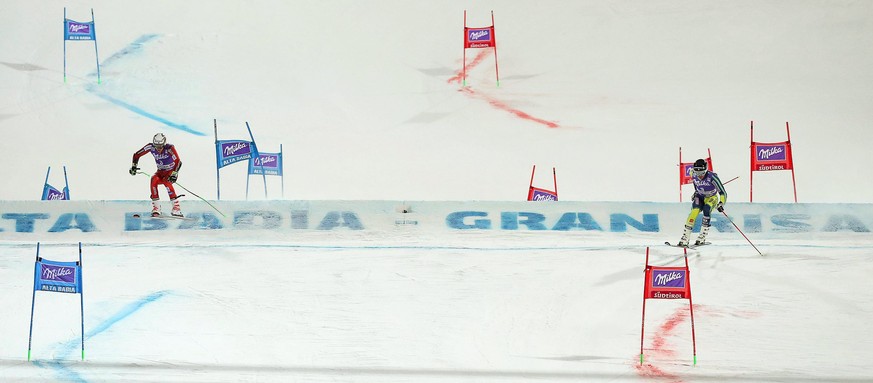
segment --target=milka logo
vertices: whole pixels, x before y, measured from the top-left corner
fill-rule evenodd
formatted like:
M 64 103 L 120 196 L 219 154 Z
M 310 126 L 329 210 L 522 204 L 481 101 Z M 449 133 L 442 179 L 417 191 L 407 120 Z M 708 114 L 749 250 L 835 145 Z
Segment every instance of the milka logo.
M 470 31 L 469 36 L 469 40 L 474 41 L 483 39 L 488 40 L 490 39 L 490 34 L 488 30 L 473 30 L 475 31 Z
M 759 150 L 758 154 L 758 158 L 761 159 L 768 159 L 772 156 L 775 156 L 780 154 L 784 152 L 784 148 L 778 146 L 777 147 L 773 147 Z
M 230 145 L 224 147 L 224 155 L 227 156 L 231 156 L 236 155 L 236 152 L 248 148 L 248 143 L 244 142 L 241 142 Z
M 555 201 L 557 200 L 555 196 L 543 193 L 534 196 L 533 201 Z
M 64 193 L 52 192 L 54 193 L 49 194 L 47 198 L 49 200 L 63 200 L 66 198 L 65 197 Z
M 274 156 L 262 156 L 264 157 L 260 157 L 255 161 L 255 165 L 261 166 L 276 162 L 278 159 Z
M 70 24 L 69 28 L 69 32 L 72 33 L 80 33 L 85 34 L 90 33 L 90 30 L 89 25 L 85 24 Z
M 44 268 L 42 275 L 43 279 L 56 280 L 69 279 L 71 278 L 62 278 L 73 274 L 73 270 L 70 268 L 65 268 Z
M 683 279 L 683 274 L 675 270 L 674 272 L 659 274 L 654 278 L 654 284 L 658 286 L 664 286 L 671 282 L 671 281 Z

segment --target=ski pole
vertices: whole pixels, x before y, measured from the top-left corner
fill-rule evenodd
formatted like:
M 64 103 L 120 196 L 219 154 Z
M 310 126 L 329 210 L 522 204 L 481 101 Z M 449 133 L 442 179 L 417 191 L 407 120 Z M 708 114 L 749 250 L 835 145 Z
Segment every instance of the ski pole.
M 723 210 L 722 212 L 728 220 L 741 234 L 749 243 L 759 254 L 759 255 L 763 256 L 763 254 L 758 249 L 740 229 Z
M 211 207 L 224 217 L 226 217 L 226 215 L 218 209 L 211 203 L 185 187 L 179 183 L 175 183 L 175 184 L 196 197 L 205 202 Z
M 182 185 L 177 182 L 174 182 L 174 184 L 180 187 L 189 193 L 198 198 L 206 203 L 212 208 L 224 217 L 226 217 L 226 215 L 218 209 L 211 203 L 202 197 L 191 191 Z M 148 176 L 151 177 L 152 175 L 146 172 L 139 170 L 141 171 L 137 171 L 137 174 L 143 174 Z

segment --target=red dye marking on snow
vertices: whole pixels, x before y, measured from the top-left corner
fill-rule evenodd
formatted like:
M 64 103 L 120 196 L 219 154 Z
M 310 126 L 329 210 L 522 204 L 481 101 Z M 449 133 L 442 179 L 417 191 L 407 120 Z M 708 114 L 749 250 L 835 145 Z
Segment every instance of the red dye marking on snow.
M 666 372 L 655 366 L 651 364 L 644 364 L 642 365 L 636 364 L 635 367 L 639 375 L 646 378 L 651 378 L 669 380 L 674 383 L 681 383 L 682 381 L 678 375 L 673 374 Z
M 538 123 L 550 128 L 559 128 L 558 124 L 554 122 L 535 117 L 525 112 L 510 106 L 504 102 L 492 97 L 478 93 L 469 88 L 465 87 L 458 90 L 471 97 L 482 99 L 497 109 L 510 113 L 522 119 Z M 489 50 L 481 50 L 475 57 L 471 63 L 467 65 L 468 71 L 481 63 L 493 51 Z M 460 83 L 463 78 L 463 70 L 447 80 L 448 83 Z
M 681 323 L 685 322 L 690 315 L 690 311 L 686 306 L 678 309 L 660 325 L 653 338 L 651 347 L 647 353 L 649 359 L 654 358 L 658 359 L 661 357 L 672 358 L 675 354 L 675 350 L 666 348 L 667 344 L 667 339 L 672 336 L 674 332 Z M 681 383 L 682 381 L 678 375 L 667 372 L 650 363 L 641 365 L 635 362 L 635 367 L 639 375 L 643 377 L 663 379 L 676 383 Z
M 675 350 L 663 348 L 667 343 L 666 338 L 672 336 L 678 324 L 684 322 L 689 316 L 689 310 L 686 308 L 680 308 L 661 325 L 655 334 L 652 341 L 652 350 L 665 356 L 671 357 L 675 355 Z
M 474 57 L 473 61 L 466 66 L 468 71 L 474 68 L 480 64 L 486 57 L 488 57 L 492 50 L 480 50 L 478 54 Z M 456 75 L 452 77 L 447 80 L 448 83 L 460 83 L 463 79 L 464 74 L 463 70 L 456 73 Z
M 527 113 L 517 109 L 511 107 L 500 101 L 487 96 L 483 96 L 488 102 L 490 104 L 496 108 L 503 110 L 515 115 L 520 118 L 535 122 L 546 126 L 550 128 L 556 128 L 560 126 L 557 123 L 534 117 Z

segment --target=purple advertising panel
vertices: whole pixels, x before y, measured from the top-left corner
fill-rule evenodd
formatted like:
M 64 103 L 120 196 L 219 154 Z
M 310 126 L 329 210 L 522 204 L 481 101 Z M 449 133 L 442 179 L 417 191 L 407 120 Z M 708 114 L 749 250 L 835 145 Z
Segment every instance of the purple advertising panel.
M 492 40 L 491 37 L 490 28 L 477 28 L 475 29 L 469 29 L 467 35 L 467 41 L 472 42 L 489 42 Z
M 41 200 L 68 200 L 67 193 L 66 193 L 55 188 L 50 185 L 45 184 Z
M 558 194 L 550 190 L 543 189 L 531 187 L 527 194 L 527 201 L 558 201 Z
M 253 150 L 252 142 L 240 140 L 225 140 L 216 142 L 216 151 L 217 167 L 220 168 L 241 161 L 250 159 L 256 151 Z
M 752 171 L 764 171 L 789 170 L 793 170 L 793 162 L 790 141 L 776 143 L 759 143 L 753 142 L 751 148 L 751 159 Z
M 652 299 L 691 299 L 690 286 L 688 282 L 688 270 L 685 268 L 675 268 L 651 267 L 647 272 L 646 276 L 647 280 L 645 291 L 645 297 Z
M 485 28 L 465 28 L 465 48 L 482 48 L 495 46 L 494 35 L 494 27 L 487 27 Z
M 56 262 L 43 259 L 37 262 L 34 289 L 40 291 L 46 291 L 66 293 L 81 293 L 82 289 L 81 278 L 81 268 L 77 262 Z
M 686 274 L 685 270 L 661 270 L 656 269 L 652 271 L 651 288 L 671 288 L 684 289 L 686 282 Z
M 94 28 L 94 22 L 79 22 L 68 19 L 65 19 L 64 23 L 65 27 L 64 38 L 66 40 L 96 40 L 96 36 Z
M 556 193 L 548 190 L 536 188 L 531 188 L 528 200 L 531 201 L 558 201 L 558 197 Z
M 756 148 L 757 161 L 765 162 L 766 161 L 785 161 L 787 151 L 784 144 L 778 144 L 776 145 L 758 145 Z
M 259 175 L 261 174 L 282 176 L 282 157 L 281 153 L 265 153 L 261 152 L 258 157 L 254 157 L 249 162 L 249 175 Z

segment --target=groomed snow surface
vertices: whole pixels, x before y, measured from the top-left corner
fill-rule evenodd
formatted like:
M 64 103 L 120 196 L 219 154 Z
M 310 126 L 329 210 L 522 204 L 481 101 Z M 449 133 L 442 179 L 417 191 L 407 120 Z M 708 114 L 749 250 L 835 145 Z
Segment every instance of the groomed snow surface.
M 651 266 L 683 266 L 684 251 L 661 243 L 678 239 L 687 204 L 539 202 L 408 203 L 410 214 L 392 211 L 390 201 L 218 202 L 225 219 L 204 203 L 185 202 L 191 223 L 131 217 L 149 206 L 142 202 L 34 202 L 6 203 L 0 248 L 0 305 L 5 308 L 0 335 L 0 374 L 4 381 L 51 381 L 450 382 L 580 381 L 613 382 L 698 382 L 721 381 L 774 382 L 861 382 L 873 379 L 869 369 L 873 337 L 871 320 L 871 208 L 867 205 L 733 204 L 734 221 L 747 233 L 752 245 L 722 216 L 715 216 L 710 245 L 688 252 L 697 350 L 696 366 L 688 300 L 646 300 L 645 338 L 641 338 L 643 281 L 647 247 Z M 79 295 L 36 292 L 31 362 L 26 361 L 36 242 L 41 241 L 39 256 L 56 261 L 77 260 L 76 237 L 83 241 L 85 361 L 81 360 L 81 331 Z M 645 362 L 638 358 L 641 339 Z
M 694 366 L 687 300 L 647 300 L 645 364 L 639 365 L 644 246 L 630 244 L 658 239 L 641 237 L 603 238 L 587 243 L 555 236 L 552 244 L 531 246 L 525 237 L 489 235 L 435 245 L 407 246 L 404 241 L 374 239 L 372 245 L 259 245 L 248 242 L 220 245 L 84 245 L 85 361 L 81 361 L 78 295 L 36 293 L 32 362 L 25 361 L 35 245 L 4 243 L 1 272 L 3 317 L 0 374 L 6 382 L 54 381 L 307 382 L 553 382 L 557 381 L 640 382 L 660 381 L 679 382 L 742 381 L 751 382 L 870 382 L 871 333 L 870 242 L 844 235 L 817 241 L 760 241 L 763 258 L 742 239 L 714 235 L 717 245 L 689 252 L 694 308 L 698 364 Z M 651 249 L 651 264 L 682 266 L 682 250 L 657 245 Z M 50 259 L 73 260 L 76 254 L 75 244 L 42 245 L 40 254 Z
M 217 119 L 220 139 L 248 139 L 247 121 L 262 151 L 285 150 L 285 181 L 252 179 L 252 200 L 346 201 L 352 210 L 368 206 L 365 201 L 522 201 L 533 164 L 539 169 L 533 186 L 550 187 L 555 166 L 562 201 L 583 201 L 565 211 L 589 212 L 587 201 L 650 201 L 676 204 L 678 147 L 686 162 L 712 153 L 716 171 L 730 183 L 727 213 L 739 212 L 736 202 L 749 202 L 749 124 L 754 120 L 756 142 L 783 142 L 790 121 L 799 202 L 826 205 L 863 204 L 854 217 L 870 230 L 873 94 L 873 1 L 477 1 L 208 1 L 88 2 L 3 0 L 0 22 L 9 33 L 0 42 L 0 147 L 6 158 L 0 180 L 0 382 L 575 382 L 873 382 L 872 240 L 868 230 L 749 232 L 762 257 L 737 231 L 711 233 L 713 245 L 689 252 L 698 364 L 694 365 L 689 307 L 685 300 L 648 300 L 642 365 L 639 358 L 643 273 L 647 245 L 652 265 L 684 265 L 682 250 L 661 245 L 679 238 L 690 189 L 656 232 L 564 231 L 438 230 L 424 226 L 360 232 L 344 229 L 273 234 L 241 231 L 195 234 L 191 229 L 150 233 L 119 230 L 100 236 L 52 233 L 40 219 L 34 231 L 9 214 L 30 214 L 11 204 L 40 198 L 47 166 L 52 186 L 63 187 L 62 166 L 66 165 L 74 201 L 136 200 L 147 210 L 147 178 L 128 176 L 131 154 L 160 130 L 177 146 L 185 164 L 178 182 L 213 202 L 217 199 L 213 123 Z M 77 259 L 77 241 L 84 247 L 84 324 L 79 321 L 79 295 L 36 293 L 31 362 L 27 352 L 36 242 L 44 258 L 65 261 Z M 501 79 L 497 87 L 493 52 L 467 50 L 467 87 L 461 87 L 463 10 L 471 27 L 488 26 L 494 10 Z M 70 19 L 89 22 L 94 7 L 102 81 L 98 85 L 92 43 L 68 42 L 65 83 L 61 29 L 64 6 Z M 755 174 L 754 202 L 794 203 L 791 171 Z M 221 200 L 246 200 L 244 165 L 221 169 Z M 147 172 L 155 170 L 148 156 L 139 162 Z M 81 328 L 85 334 L 85 360 L 81 360 Z M 805 218 L 788 212 L 782 223 Z M 445 214 L 428 218 L 444 224 Z

